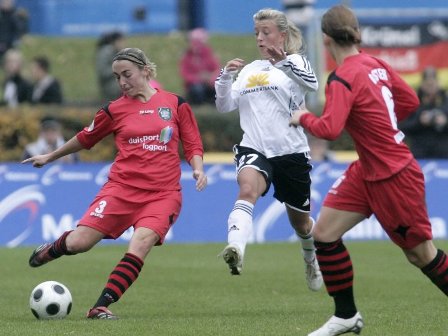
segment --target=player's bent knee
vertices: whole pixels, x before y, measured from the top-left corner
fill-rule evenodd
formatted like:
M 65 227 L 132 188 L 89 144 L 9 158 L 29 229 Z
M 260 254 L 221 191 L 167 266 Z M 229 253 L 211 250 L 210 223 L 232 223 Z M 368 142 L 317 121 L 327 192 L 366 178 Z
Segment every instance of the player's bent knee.
M 66 240 L 66 248 L 68 253 L 73 254 L 82 253 L 90 250 L 98 241 L 98 240 L 92 238 L 84 235 L 79 235 L 74 231 L 70 234 L 69 234 Z
M 433 241 L 425 241 L 414 248 L 407 250 L 403 250 L 406 257 L 410 263 L 419 268 L 423 267 L 430 263 L 435 257 L 437 253 L 437 250 L 432 242 Z

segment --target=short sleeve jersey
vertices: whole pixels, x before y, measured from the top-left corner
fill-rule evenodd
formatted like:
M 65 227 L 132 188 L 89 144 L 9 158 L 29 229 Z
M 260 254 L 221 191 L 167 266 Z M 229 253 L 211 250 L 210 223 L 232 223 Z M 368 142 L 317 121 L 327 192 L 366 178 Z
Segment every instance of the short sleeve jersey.
M 123 96 L 98 111 L 92 123 L 77 134 L 77 138 L 83 147 L 89 149 L 109 134 L 113 134 L 117 150 L 117 154 L 109 172 L 109 179 L 138 188 L 148 190 L 180 190 L 180 178 L 181 174 L 179 148 L 179 140 L 182 144 L 185 159 L 189 162 L 194 155 L 203 156 L 203 148 L 196 120 L 190 106 L 181 98 L 171 93 L 160 90 L 146 102 Z
M 336 139 L 345 128 L 354 141 L 356 150 L 362 167 L 362 175 L 365 180 L 374 181 L 388 178 L 407 166 L 413 157 L 408 147 L 403 141 L 404 135 L 397 127 L 397 122 L 403 119 L 416 110 L 419 103 L 418 98 L 414 90 L 402 80 L 394 70 L 385 62 L 363 53 L 349 57 L 329 76 L 325 90 L 326 100 L 322 116 L 318 117 L 312 114 L 304 114 L 300 121 L 302 126 L 316 136 L 330 140 Z

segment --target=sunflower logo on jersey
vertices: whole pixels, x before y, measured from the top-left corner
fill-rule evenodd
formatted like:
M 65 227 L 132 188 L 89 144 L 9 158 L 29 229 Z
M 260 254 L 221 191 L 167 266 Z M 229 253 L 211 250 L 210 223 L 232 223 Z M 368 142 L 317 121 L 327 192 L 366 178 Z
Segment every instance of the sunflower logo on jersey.
M 246 86 L 248 88 L 259 86 L 264 86 L 269 85 L 268 76 L 268 74 L 266 73 L 258 73 L 260 74 L 255 74 L 249 77 L 248 82 Z

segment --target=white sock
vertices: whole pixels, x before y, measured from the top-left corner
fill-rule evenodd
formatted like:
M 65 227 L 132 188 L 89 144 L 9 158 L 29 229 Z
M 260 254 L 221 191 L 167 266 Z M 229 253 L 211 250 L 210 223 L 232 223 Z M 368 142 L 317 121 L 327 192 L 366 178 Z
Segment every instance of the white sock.
M 244 255 L 245 248 L 250 237 L 252 233 L 253 219 L 253 210 L 254 206 L 252 203 L 242 200 L 237 200 L 235 204 L 233 209 L 228 218 L 228 243 L 236 244 L 240 249 L 242 254 Z
M 315 252 L 314 239 L 312 235 L 312 229 L 309 234 L 305 235 L 305 236 L 298 234 L 299 239 L 301 243 L 303 252 L 303 256 L 306 262 L 310 263 L 311 262 L 315 259 Z M 314 224 L 314 219 L 310 217 L 310 218 L 313 222 L 313 226 Z

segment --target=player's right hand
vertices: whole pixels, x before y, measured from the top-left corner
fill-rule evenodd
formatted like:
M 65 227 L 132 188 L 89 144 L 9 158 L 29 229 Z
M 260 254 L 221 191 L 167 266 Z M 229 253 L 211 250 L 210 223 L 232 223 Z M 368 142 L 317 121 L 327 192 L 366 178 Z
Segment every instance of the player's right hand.
M 48 154 L 45 154 L 41 155 L 37 155 L 30 158 L 26 159 L 21 162 L 22 164 L 31 163 L 34 167 L 39 168 L 43 167 L 45 165 L 50 162 L 50 155 Z
M 245 61 L 244 60 L 239 58 L 235 58 L 227 62 L 226 67 L 225 65 L 225 70 L 232 73 L 232 72 L 236 72 L 240 70 L 245 65 Z

